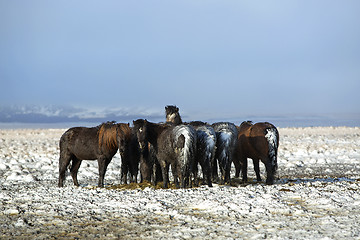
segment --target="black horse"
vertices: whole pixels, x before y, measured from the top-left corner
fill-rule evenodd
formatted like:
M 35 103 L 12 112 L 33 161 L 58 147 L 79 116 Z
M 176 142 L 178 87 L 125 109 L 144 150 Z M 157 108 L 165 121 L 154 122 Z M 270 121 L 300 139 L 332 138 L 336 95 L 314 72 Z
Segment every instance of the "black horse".
M 104 187 L 104 177 L 108 165 L 119 148 L 121 156 L 124 153 L 126 146 L 130 139 L 131 135 L 129 124 L 108 122 L 95 127 L 90 128 L 82 127 L 77 127 L 71 128 L 64 133 L 60 139 L 59 178 L 58 186 L 63 187 L 66 169 L 72 160 L 71 170 L 70 170 L 74 185 L 79 186 L 77 179 L 77 174 L 82 160 L 93 160 L 97 159 L 98 163 L 99 173 L 98 187 Z
M 190 183 L 190 175 L 191 167 L 193 163 L 196 150 L 196 133 L 192 126 L 180 125 L 176 126 L 172 124 L 155 124 L 142 119 L 139 119 L 133 122 L 135 131 L 136 130 L 140 148 L 144 148 L 148 146 L 148 142 L 152 144 L 155 150 L 157 158 L 161 167 L 164 184 L 164 188 L 168 188 L 169 178 L 169 166 L 171 165 L 175 184 L 177 188 L 181 187 L 182 188 L 188 187 Z M 178 184 L 180 179 L 180 185 Z
M 198 163 L 201 167 L 203 172 L 203 178 L 206 179 L 208 186 L 212 186 L 211 176 L 212 172 L 212 166 L 214 165 L 214 161 L 216 145 L 216 135 L 212 127 L 206 123 L 199 121 L 192 121 L 194 122 L 187 123 L 195 128 L 197 135 L 197 150 L 195 156 L 195 160 L 192 168 L 193 170 L 194 179 L 197 185 L 198 180 L 197 176 L 198 172 Z M 183 123 L 179 112 L 179 108 L 175 106 L 169 105 L 165 107 L 166 119 L 167 123 L 172 123 L 178 125 Z
M 216 133 L 217 139 L 215 158 L 217 160 L 213 166 L 213 176 L 214 180 L 218 176 L 217 169 L 217 163 L 218 161 L 220 169 L 221 175 L 221 183 L 230 183 L 230 175 L 231 165 L 235 151 L 237 141 L 237 137 L 238 133 L 237 128 L 234 123 L 226 122 L 219 122 L 212 125 Z
M 251 158 L 253 161 L 254 169 L 257 177 L 257 181 L 261 181 L 259 165 L 259 159 L 263 162 L 266 168 L 267 175 L 266 184 L 273 184 L 274 180 L 274 176 L 278 167 L 277 162 L 277 157 L 279 142 L 279 134 L 277 128 L 273 124 L 266 122 L 261 122 L 254 124 L 250 121 L 245 121 L 238 128 L 238 144 L 236 153 L 238 158 L 234 161 L 236 172 L 235 177 L 239 177 L 240 167 L 241 165 L 242 169 L 242 173 L 243 181 L 246 182 L 247 180 L 247 158 Z
M 211 174 L 212 176 L 212 167 L 215 163 L 214 164 L 215 158 L 216 144 L 217 140 L 215 131 L 211 126 L 206 123 L 199 121 L 196 121 L 188 123 L 195 128 L 197 135 L 197 150 L 195 155 L 195 159 L 193 167 L 193 172 L 195 180 L 197 182 L 198 164 L 201 166 L 204 180 L 206 179 L 208 186 L 211 187 L 212 185 Z
M 166 122 L 169 123 L 173 123 L 177 125 L 181 124 L 183 123 L 181 117 L 179 113 L 179 108 L 173 105 L 169 105 L 165 107 L 166 118 Z

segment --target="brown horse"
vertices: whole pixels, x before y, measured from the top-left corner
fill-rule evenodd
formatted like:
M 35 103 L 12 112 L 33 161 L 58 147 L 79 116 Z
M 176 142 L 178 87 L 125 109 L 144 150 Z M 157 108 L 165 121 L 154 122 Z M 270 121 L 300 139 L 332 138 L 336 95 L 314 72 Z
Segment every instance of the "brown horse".
M 81 164 L 82 160 L 93 160 L 97 159 L 98 163 L 99 173 L 98 187 L 104 187 L 104 177 L 108 165 L 119 148 L 121 156 L 124 153 L 126 146 L 130 139 L 131 135 L 129 124 L 109 122 L 107 122 L 95 127 L 90 128 L 84 127 L 77 127 L 71 128 L 64 133 L 60 139 L 59 178 L 58 186 L 63 188 L 66 169 L 72 160 L 72 164 L 70 170 L 74 185 L 79 186 L 77 179 L 78 170 Z
M 247 183 L 247 158 L 251 158 L 253 161 L 254 169 L 257 177 L 257 181 L 261 181 L 259 165 L 259 159 L 263 162 L 266 168 L 267 175 L 266 184 L 273 184 L 274 180 L 274 176 L 278 167 L 277 162 L 277 155 L 279 143 L 279 134 L 277 128 L 273 124 L 266 122 L 261 122 L 254 124 L 250 121 L 244 121 L 238 128 L 238 144 L 236 150 L 236 159 L 234 159 L 234 163 L 236 171 L 235 177 L 239 177 L 240 169 L 240 165 L 242 170 L 242 180 Z

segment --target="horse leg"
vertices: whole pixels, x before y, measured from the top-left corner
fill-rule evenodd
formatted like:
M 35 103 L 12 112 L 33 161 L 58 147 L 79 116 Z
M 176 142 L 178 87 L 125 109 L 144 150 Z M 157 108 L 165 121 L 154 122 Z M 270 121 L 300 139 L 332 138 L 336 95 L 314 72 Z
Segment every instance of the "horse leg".
M 65 174 L 68 166 L 71 160 L 71 154 L 66 152 L 66 153 L 62 151 L 60 152 L 59 163 L 59 174 L 58 187 L 63 187 L 66 174 L 65 176 Z
M 203 177 L 204 181 L 206 178 L 208 186 L 211 187 L 212 187 L 211 172 L 210 164 L 209 163 L 211 162 L 207 161 L 203 164 L 202 171 L 203 169 Z
M 247 164 L 248 166 L 247 158 L 245 157 L 241 157 L 240 160 L 242 167 L 242 180 L 244 183 L 248 181 L 247 174 Z
M 212 180 L 214 181 L 218 181 L 218 163 L 217 165 L 218 160 L 214 158 L 214 161 L 213 159 L 211 170 L 212 168 Z
M 139 182 L 138 181 L 139 165 L 141 164 L 140 161 L 140 155 L 138 156 L 133 157 L 131 162 L 130 163 L 130 168 L 131 182 L 135 183 Z M 140 170 L 140 176 L 141 174 L 141 168 Z
M 253 159 L 254 170 L 256 174 L 256 177 L 258 182 L 262 181 L 260 174 L 259 161 L 259 159 Z
M 123 158 L 122 157 L 121 170 L 121 180 L 123 184 L 127 184 L 127 176 L 129 169 L 128 162 Z
M 271 163 L 269 159 L 266 160 L 269 160 L 265 162 L 267 163 L 265 163 L 267 175 L 266 184 L 273 184 L 274 182 L 274 171 Z
M 238 158 L 234 158 L 233 161 L 235 168 L 235 178 L 239 178 L 240 174 L 241 166 L 240 160 Z
M 160 164 L 157 158 L 154 157 L 154 166 L 153 164 L 154 168 L 153 170 L 155 175 L 154 176 L 156 180 L 156 182 L 162 182 L 163 180 L 162 169 Z
M 164 188 L 168 188 L 169 176 L 168 178 L 169 165 L 163 161 L 159 161 L 160 163 L 161 170 L 162 172 L 163 182 L 163 186 Z
M 148 161 L 142 160 L 140 162 L 140 174 L 141 182 L 142 182 L 146 181 L 151 182 L 151 165 Z
M 157 175 L 159 174 L 157 172 L 158 168 L 157 170 L 158 165 L 154 162 L 152 164 L 151 180 L 154 186 L 156 186 L 158 181 L 158 179 Z
M 81 164 L 82 160 L 80 160 L 74 156 L 73 155 L 72 161 L 72 165 L 70 170 L 73 181 L 75 186 L 79 186 L 78 179 L 77 181 L 77 176 L 78 170 Z
M 130 171 L 131 178 L 130 178 L 132 183 L 137 183 L 138 178 L 137 174 L 138 176 L 138 170 L 134 169 L 132 169 L 131 173 Z
M 179 180 L 178 167 L 176 164 L 171 164 L 171 168 L 174 180 L 174 183 L 176 188 L 180 188 Z M 185 176 L 182 176 L 182 180 L 181 178 L 180 181 L 183 181 Z
M 229 159 L 226 165 L 226 168 L 225 175 L 226 173 L 225 178 L 225 182 L 229 184 L 231 183 L 231 179 L 230 175 L 231 169 L 231 165 L 232 161 Z
M 221 175 L 220 184 L 225 184 L 226 176 L 226 168 L 223 163 L 219 163 L 219 166 Z
M 193 165 L 192 166 L 192 172 L 191 170 L 193 177 L 194 181 L 194 185 L 197 186 L 199 186 L 198 171 L 198 165 L 197 161 L 194 161 Z M 192 188 L 192 181 L 190 181 L 191 186 Z
M 107 159 L 107 158 L 100 157 L 98 160 L 99 175 L 98 186 L 99 187 L 104 187 L 104 178 L 108 164 L 110 163 L 111 159 Z

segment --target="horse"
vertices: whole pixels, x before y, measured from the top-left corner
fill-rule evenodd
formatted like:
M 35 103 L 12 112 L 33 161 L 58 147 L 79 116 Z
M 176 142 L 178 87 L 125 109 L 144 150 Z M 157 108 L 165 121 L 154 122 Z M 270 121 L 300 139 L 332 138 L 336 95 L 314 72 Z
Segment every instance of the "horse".
M 176 125 L 182 124 L 183 123 L 181 117 L 179 113 L 179 108 L 173 105 L 167 105 L 166 107 L 165 105 L 166 121 L 168 123 L 174 123 Z
M 208 186 L 212 188 L 212 182 L 211 178 L 212 172 L 212 166 L 214 165 L 216 146 L 216 135 L 215 131 L 211 126 L 206 123 L 199 121 L 194 121 L 189 123 L 196 130 L 197 138 L 197 150 L 195 155 L 195 159 L 193 167 L 193 172 L 195 181 L 197 181 L 198 163 L 201 166 L 204 180 L 206 179 Z
M 139 120 L 133 121 L 134 129 L 136 129 L 140 148 L 145 148 L 149 142 L 154 148 L 161 168 L 163 179 L 163 184 L 164 188 L 168 188 L 169 178 L 169 167 L 171 164 L 175 185 L 178 188 L 185 188 L 189 186 L 190 172 L 196 149 L 196 133 L 193 127 L 185 125 L 161 124 L 153 123 L 143 119 L 137 119 Z
M 110 122 L 106 122 L 98 126 L 89 128 L 85 127 L 76 127 L 68 129 L 61 137 L 59 144 L 60 148 L 59 167 L 59 177 L 58 186 L 63 188 L 66 169 L 72 160 L 72 164 L 70 170 L 73 181 L 75 186 L 79 186 L 77 178 L 78 170 L 81 164 L 82 160 L 93 160 L 97 159 L 98 163 L 99 173 L 98 187 L 104 187 L 104 178 L 107 167 L 119 148 L 120 154 L 121 156 L 125 152 L 126 145 L 129 141 L 131 134 L 129 124 Z
M 206 123 L 199 121 L 194 121 L 184 124 L 190 124 L 195 128 L 197 135 L 197 150 L 195 160 L 193 166 L 193 173 L 195 181 L 197 182 L 198 164 L 200 164 L 202 168 L 203 174 L 203 178 L 206 179 L 208 186 L 210 187 L 212 186 L 211 175 L 212 167 L 214 164 L 214 160 L 216 145 L 216 135 L 212 127 Z M 166 119 L 166 123 L 172 123 L 178 125 L 183 123 L 181 117 L 179 113 L 179 107 L 169 105 L 165 107 Z
M 230 183 L 230 175 L 231 165 L 235 151 L 238 133 L 237 127 L 233 123 L 227 122 L 219 122 L 212 124 L 212 126 L 216 133 L 217 140 L 216 145 L 215 159 L 217 159 L 214 164 L 212 169 L 213 173 L 213 179 L 216 179 L 218 175 L 217 170 L 217 162 L 218 162 L 220 168 L 221 176 L 221 183 Z
M 253 124 L 251 121 L 244 121 L 238 128 L 238 137 L 237 156 L 238 160 L 234 161 L 236 172 L 235 177 L 239 177 L 240 169 L 240 165 L 242 169 L 242 181 L 247 183 L 247 158 L 251 158 L 253 161 L 254 168 L 256 175 L 257 181 L 261 181 L 259 165 L 259 159 L 263 162 L 266 168 L 267 175 L 266 184 L 274 184 L 274 176 L 278 167 L 277 162 L 277 157 L 279 142 L 279 134 L 277 128 L 273 124 L 266 122 L 261 122 Z
M 121 166 L 121 179 L 123 184 L 127 184 L 128 174 L 130 179 L 130 183 L 134 183 L 133 182 L 137 183 L 137 177 L 139 169 L 139 163 L 143 156 L 142 152 L 140 152 L 140 148 L 139 148 L 136 134 L 132 131 L 131 137 L 129 142 L 126 146 L 123 154 L 121 158 L 122 161 Z
M 148 142 L 147 146 L 146 143 L 140 151 L 140 156 L 139 153 L 134 153 L 137 157 L 139 154 L 140 162 L 140 166 L 141 182 L 146 181 L 155 183 L 159 181 L 163 181 L 161 172 L 161 168 L 158 162 L 154 148 L 152 144 Z M 169 105 L 165 107 L 165 109 L 167 118 L 166 119 L 167 123 L 181 124 L 182 122 L 181 118 L 179 114 L 179 108 L 173 105 Z

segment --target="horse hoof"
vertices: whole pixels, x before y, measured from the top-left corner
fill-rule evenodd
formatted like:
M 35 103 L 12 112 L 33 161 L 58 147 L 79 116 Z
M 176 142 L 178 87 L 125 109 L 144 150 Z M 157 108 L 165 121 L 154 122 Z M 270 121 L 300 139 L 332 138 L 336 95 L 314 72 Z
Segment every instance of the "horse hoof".
M 268 185 L 273 185 L 274 183 L 274 181 L 272 180 L 267 180 L 266 183 Z

